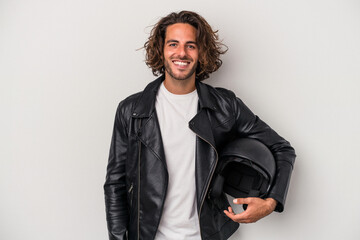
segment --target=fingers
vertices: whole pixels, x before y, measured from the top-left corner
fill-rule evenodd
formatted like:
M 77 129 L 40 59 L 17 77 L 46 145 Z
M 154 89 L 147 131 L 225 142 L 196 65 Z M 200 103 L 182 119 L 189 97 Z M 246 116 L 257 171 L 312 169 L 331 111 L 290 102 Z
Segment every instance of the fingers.
M 249 206 L 246 210 L 239 214 L 235 214 L 230 206 L 227 211 L 226 209 L 224 212 L 229 218 L 236 222 L 241 223 L 252 223 L 257 221 L 270 213 L 270 211 L 267 211 L 268 207 L 266 201 L 262 199 L 249 197 L 250 198 L 238 198 L 233 200 L 234 204 L 246 204 Z
M 233 200 L 233 203 L 236 204 L 249 204 L 251 202 L 252 198 L 237 198 Z
M 235 222 L 242 223 L 250 223 L 254 222 L 251 218 L 250 220 L 246 211 L 245 211 L 239 214 L 235 214 L 232 210 L 231 208 L 231 212 L 226 210 L 224 210 L 225 215 L 227 216 Z
M 235 222 L 242 223 L 250 223 L 253 221 L 249 220 L 247 212 L 245 211 L 239 214 L 235 214 L 231 206 L 230 207 L 229 205 L 228 210 L 224 210 L 225 215 L 226 215 Z
M 228 210 L 224 210 L 224 213 L 228 216 L 232 215 L 231 216 L 235 215 L 235 213 L 234 213 L 232 208 L 231 207 L 230 205 L 228 208 Z

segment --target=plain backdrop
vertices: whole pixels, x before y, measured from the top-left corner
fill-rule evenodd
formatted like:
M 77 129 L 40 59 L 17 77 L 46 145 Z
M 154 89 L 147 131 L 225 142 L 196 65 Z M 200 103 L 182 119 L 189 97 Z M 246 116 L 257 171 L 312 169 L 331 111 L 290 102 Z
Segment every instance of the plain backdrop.
M 175 1 L 157 0 L 148 1 L 94 0 L 0 0 L 0 137 L 0 240 L 107 240 L 103 188 L 113 123 L 117 104 L 128 95 L 140 91 L 155 78 L 144 63 L 144 52 L 141 48 L 146 40 L 153 24 L 168 13 L 185 9 L 195 11 L 204 16 L 213 28 L 219 30 L 220 37 L 230 50 L 223 58 L 223 66 L 205 82 L 231 89 L 258 115 L 296 148 L 297 157 L 284 213 L 274 213 L 254 224 L 243 224 L 231 239 L 303 240 L 328 239 L 360 240 L 359 170 L 360 128 L 360 0 L 292 0 Z

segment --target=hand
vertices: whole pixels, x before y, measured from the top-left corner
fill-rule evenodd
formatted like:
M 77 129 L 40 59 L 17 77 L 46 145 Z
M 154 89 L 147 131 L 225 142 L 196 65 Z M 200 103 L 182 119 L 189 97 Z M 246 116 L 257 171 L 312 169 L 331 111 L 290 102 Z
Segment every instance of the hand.
M 224 210 L 224 213 L 235 222 L 242 223 L 253 223 L 266 216 L 273 212 L 276 206 L 277 202 L 275 199 L 271 198 L 263 199 L 255 197 L 250 197 L 248 198 L 239 198 L 232 200 L 236 204 L 246 204 L 248 205 L 246 210 L 239 214 L 235 214 L 230 206 L 229 205 L 228 210 Z

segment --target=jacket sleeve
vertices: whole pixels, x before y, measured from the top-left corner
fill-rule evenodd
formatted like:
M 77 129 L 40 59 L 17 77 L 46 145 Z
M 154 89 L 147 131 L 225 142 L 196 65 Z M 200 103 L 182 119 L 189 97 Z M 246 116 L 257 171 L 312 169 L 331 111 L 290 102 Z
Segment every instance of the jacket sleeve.
M 124 115 L 121 109 L 122 102 L 120 103 L 117 109 L 114 125 L 108 162 L 107 169 L 106 180 L 104 186 L 106 213 L 109 237 L 110 240 L 115 240 L 126 239 L 129 215 L 128 211 L 125 175 L 125 164 L 127 153 L 127 141 L 128 137 L 125 122 L 123 118 Z
M 238 98 L 235 99 L 235 107 L 236 129 L 241 136 L 257 139 L 267 146 L 273 154 L 276 162 L 276 175 L 274 181 L 267 197 L 273 198 L 278 202 L 275 211 L 279 212 L 283 212 L 292 171 L 296 155 L 294 149 L 290 144 L 290 143 L 280 136 L 257 116 L 253 114 L 249 108 Z

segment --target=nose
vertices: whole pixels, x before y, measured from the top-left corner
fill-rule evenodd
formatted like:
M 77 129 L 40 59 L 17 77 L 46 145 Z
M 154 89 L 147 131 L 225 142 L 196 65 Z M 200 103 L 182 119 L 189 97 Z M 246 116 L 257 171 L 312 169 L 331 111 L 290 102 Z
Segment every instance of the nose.
M 185 46 L 183 45 L 179 45 L 178 50 L 178 54 L 180 58 L 183 58 L 187 55 Z

